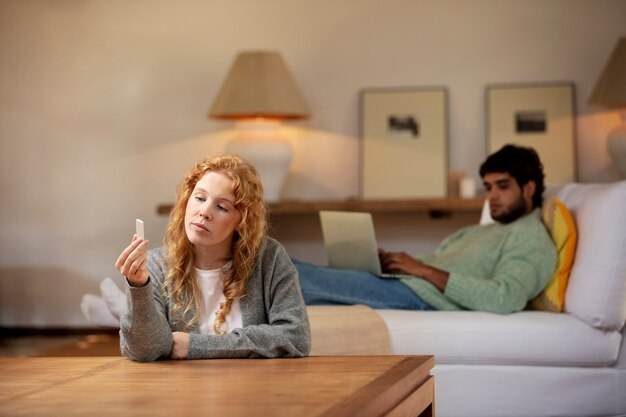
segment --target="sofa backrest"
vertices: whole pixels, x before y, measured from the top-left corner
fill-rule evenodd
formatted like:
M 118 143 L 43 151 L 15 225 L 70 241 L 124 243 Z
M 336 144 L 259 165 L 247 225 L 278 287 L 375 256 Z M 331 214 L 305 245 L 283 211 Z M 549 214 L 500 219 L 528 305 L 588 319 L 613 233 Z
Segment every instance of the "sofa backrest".
M 576 253 L 566 293 L 564 311 L 595 327 L 606 330 L 620 330 L 626 322 L 626 180 L 614 183 L 602 184 L 585 184 L 573 183 L 555 187 L 548 187 L 546 197 L 553 195 L 560 199 L 571 211 L 577 225 L 578 241 Z

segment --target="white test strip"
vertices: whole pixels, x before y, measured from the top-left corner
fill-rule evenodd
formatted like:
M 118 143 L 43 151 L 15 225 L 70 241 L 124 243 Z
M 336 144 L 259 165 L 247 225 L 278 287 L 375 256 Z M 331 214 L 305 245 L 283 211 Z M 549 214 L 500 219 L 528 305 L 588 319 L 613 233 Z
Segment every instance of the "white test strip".
M 136 219 L 136 234 L 141 240 L 145 239 L 144 228 L 144 223 L 142 220 L 138 219 Z

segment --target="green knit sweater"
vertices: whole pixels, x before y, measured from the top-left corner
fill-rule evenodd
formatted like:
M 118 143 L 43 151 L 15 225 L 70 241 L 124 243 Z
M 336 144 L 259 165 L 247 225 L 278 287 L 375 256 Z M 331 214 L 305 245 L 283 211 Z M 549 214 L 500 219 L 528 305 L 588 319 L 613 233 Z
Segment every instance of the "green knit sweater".
M 556 250 L 553 242 L 541 219 L 539 208 L 510 224 L 496 224 L 471 226 L 460 230 L 443 241 L 434 255 L 420 259 L 425 263 L 451 273 L 444 293 L 422 278 L 402 278 L 402 282 L 408 286 L 425 301 L 438 310 L 474 310 L 506 314 L 522 310 L 530 299 L 536 296 L 546 285 L 556 266 Z

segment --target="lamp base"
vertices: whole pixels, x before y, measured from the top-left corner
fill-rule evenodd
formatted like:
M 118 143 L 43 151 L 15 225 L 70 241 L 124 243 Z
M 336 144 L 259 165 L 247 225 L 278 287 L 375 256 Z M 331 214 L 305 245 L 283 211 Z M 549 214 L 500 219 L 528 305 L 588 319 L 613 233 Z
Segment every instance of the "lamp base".
M 621 179 L 626 179 L 626 112 L 621 112 L 622 124 L 610 133 L 607 139 L 607 147 L 617 171 Z
M 256 168 L 264 188 L 264 199 L 267 203 L 280 201 L 282 190 L 293 156 L 293 152 L 290 142 L 280 137 L 277 131 L 278 124 L 274 129 L 268 129 L 267 124 L 255 125 L 260 130 L 255 130 L 253 124 L 238 125 L 240 136 L 228 142 L 226 146 L 226 152 L 238 155 L 247 160 Z

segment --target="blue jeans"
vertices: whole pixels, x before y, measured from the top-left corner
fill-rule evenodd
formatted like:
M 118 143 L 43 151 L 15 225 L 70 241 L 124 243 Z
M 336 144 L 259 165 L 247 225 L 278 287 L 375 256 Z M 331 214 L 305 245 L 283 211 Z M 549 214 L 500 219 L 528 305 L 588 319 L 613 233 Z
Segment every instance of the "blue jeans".
M 426 303 L 407 286 L 397 279 L 381 278 L 369 273 L 360 271 L 336 269 L 318 266 L 291 259 L 299 273 L 300 283 L 305 304 L 310 305 L 350 305 L 359 304 L 379 309 L 433 310 L 431 306 Z

